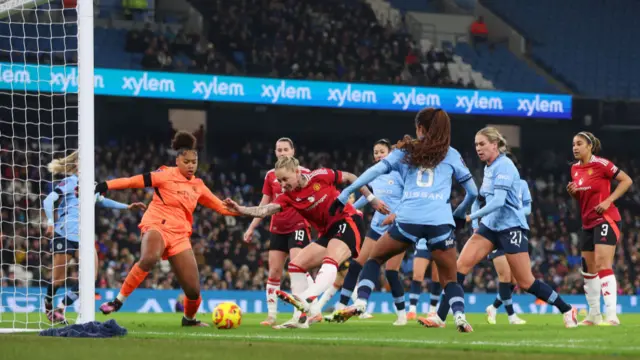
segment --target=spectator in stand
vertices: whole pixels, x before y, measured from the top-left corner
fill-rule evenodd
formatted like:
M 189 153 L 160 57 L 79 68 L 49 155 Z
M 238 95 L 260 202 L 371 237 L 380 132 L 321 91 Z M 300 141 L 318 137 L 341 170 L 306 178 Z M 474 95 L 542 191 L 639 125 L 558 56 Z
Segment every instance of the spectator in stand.
M 484 20 L 483 16 L 479 16 L 470 26 L 470 33 L 474 44 L 485 43 L 488 41 L 488 30 Z

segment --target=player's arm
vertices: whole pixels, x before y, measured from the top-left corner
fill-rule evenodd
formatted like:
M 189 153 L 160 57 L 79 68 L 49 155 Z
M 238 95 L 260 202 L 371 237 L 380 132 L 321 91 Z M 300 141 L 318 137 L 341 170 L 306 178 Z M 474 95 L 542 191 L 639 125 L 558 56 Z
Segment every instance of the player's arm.
M 102 194 L 109 190 L 136 189 L 151 187 L 161 187 L 168 180 L 168 173 L 165 171 L 156 171 L 154 172 L 150 172 L 125 178 L 118 178 L 99 183 L 95 186 L 95 192 Z
M 507 194 L 513 183 L 515 176 L 504 166 L 500 166 L 495 171 L 493 182 L 494 191 L 493 198 L 482 208 L 474 212 L 467 216 L 467 220 L 468 222 L 485 216 L 497 210 L 505 205 Z
M 379 176 L 390 172 L 395 164 L 399 163 L 404 157 L 404 152 L 400 150 L 393 150 L 387 157 L 368 169 L 343 190 L 337 199 L 344 205 L 347 204 L 350 195 L 358 189 L 360 189 L 368 184 Z M 367 196 L 364 192 L 363 195 Z
M 610 178 L 615 179 L 618 183 L 614 190 L 607 199 L 606 199 L 597 206 L 596 207 L 596 211 L 599 215 L 609 208 L 609 206 L 627 192 L 630 187 L 633 183 L 633 181 L 628 174 L 621 170 L 611 163 L 610 162 L 605 171 L 605 175 Z
M 360 209 L 364 208 L 369 201 L 367 199 L 364 195 L 360 197 L 353 205 L 356 209 Z
M 261 217 L 256 217 L 250 223 L 248 231 L 250 230 L 253 232 L 258 225 L 259 225 L 263 218 Z M 262 198 L 258 206 L 263 206 L 268 204 L 271 203 L 271 198 L 269 195 L 265 195 L 263 194 Z
M 98 193 L 95 194 L 96 199 L 96 203 L 102 207 L 122 210 L 127 209 L 137 209 L 146 210 L 146 204 L 139 202 L 128 204 L 123 203 L 107 198 L 103 196 Z
M 277 213 L 283 210 L 283 206 L 278 203 L 271 203 L 266 205 L 258 206 L 254 206 L 250 207 L 242 206 L 230 199 L 225 199 L 224 204 L 230 208 L 238 212 L 239 214 L 249 216 L 263 218 Z
M 201 194 L 198 200 L 198 203 L 219 213 L 226 216 L 236 216 L 240 215 L 240 213 L 232 209 L 210 191 L 208 187 L 201 182 L 199 186 Z
M 527 216 L 531 214 L 532 210 L 532 199 L 530 191 L 528 186 L 526 182 L 524 180 L 522 183 L 523 187 L 524 185 L 523 192 L 523 209 L 525 216 Z
M 54 226 L 55 221 L 55 217 L 54 213 L 55 209 L 55 203 L 59 200 L 61 195 L 62 195 L 62 191 L 57 187 L 55 190 L 48 194 L 46 198 L 43 201 L 43 207 L 47 220 L 47 226 L 50 227 Z
M 476 198 L 471 207 L 471 213 L 473 213 L 477 212 L 480 208 L 480 202 L 478 198 Z M 480 219 L 476 218 L 472 220 L 472 228 L 474 231 L 478 229 L 479 225 L 479 220 Z
M 367 183 L 359 188 L 360 192 L 364 196 L 366 201 L 370 203 L 375 210 L 385 215 L 390 213 L 389 207 L 381 200 L 376 198 L 372 191 L 368 188 Z M 351 173 L 343 171 L 339 171 L 339 174 L 341 174 L 339 183 L 343 184 L 347 183 L 352 184 L 359 179 L 358 177 Z
M 447 163 L 452 167 L 453 175 L 458 183 L 465 189 L 465 196 L 463 200 L 453 212 L 454 218 L 460 219 L 464 219 L 466 213 L 474 203 L 478 196 L 478 190 L 471 173 L 459 153 L 455 149 L 451 149 L 449 154 L 447 154 Z

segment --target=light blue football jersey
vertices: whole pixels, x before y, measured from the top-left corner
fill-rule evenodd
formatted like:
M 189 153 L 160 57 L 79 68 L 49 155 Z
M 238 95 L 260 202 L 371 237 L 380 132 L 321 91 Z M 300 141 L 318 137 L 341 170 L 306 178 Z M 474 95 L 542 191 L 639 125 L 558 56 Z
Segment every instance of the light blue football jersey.
M 72 175 L 65 178 L 56 186 L 56 190 L 61 193 L 60 198 L 61 199 L 57 209 L 57 218 L 55 222 L 55 233 L 65 238 L 69 241 L 78 242 L 79 240 L 79 201 L 75 190 L 78 185 L 78 178 L 76 175 Z
M 387 163 L 390 168 L 398 172 L 403 180 L 404 188 L 403 197 L 396 211 L 396 222 L 401 223 L 427 225 L 455 225 L 450 202 L 452 179 L 454 178 L 460 183 L 469 180 L 472 176 L 458 151 L 450 147 L 443 161 L 434 168 L 417 168 L 409 165 L 402 161 L 405 156 L 405 151 L 395 149 L 382 161 Z
M 528 230 L 529 228 L 523 210 L 522 212 L 521 190 L 522 184 L 518 170 L 511 160 L 502 153 L 491 165 L 485 166 L 483 182 L 480 191 L 480 195 L 485 197 L 487 204 L 493 199 L 495 189 L 501 189 L 507 192 L 505 203 L 502 207 L 482 217 L 481 223 L 493 231 L 500 231 L 516 227 Z
M 386 203 L 393 214 L 400 203 L 403 193 L 403 187 L 402 178 L 396 170 L 380 176 L 368 184 L 373 188 L 373 193 L 377 198 Z M 371 229 L 379 234 L 383 234 L 391 225 L 382 225 L 383 220 L 388 216 L 375 211 L 371 224 Z

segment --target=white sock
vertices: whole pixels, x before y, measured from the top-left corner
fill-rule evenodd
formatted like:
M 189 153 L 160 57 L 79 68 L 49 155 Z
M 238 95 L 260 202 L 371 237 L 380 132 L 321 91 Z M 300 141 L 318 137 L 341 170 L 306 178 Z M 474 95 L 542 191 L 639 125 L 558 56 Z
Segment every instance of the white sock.
M 337 272 L 338 266 L 337 262 L 330 258 L 325 257 L 323 260 L 323 264 L 320 269 L 316 277 L 314 284 L 305 291 L 301 297 L 303 299 L 307 299 L 310 297 L 318 296 L 328 289 L 335 281 L 337 276 Z
M 429 309 L 429 313 L 436 313 L 437 311 L 437 304 L 436 306 L 432 305 L 430 305 Z
M 299 296 L 307 290 L 308 286 L 307 275 L 305 270 L 292 263 L 289 263 L 288 270 L 290 278 L 292 294 Z
M 398 320 L 399 319 L 403 318 L 406 319 L 406 310 L 404 309 L 400 310 L 398 310 L 396 311 L 397 315 Z
M 352 303 L 356 303 L 355 302 L 358 298 L 358 288 L 359 288 L 358 284 L 357 284 L 352 293 L 351 296 Z
M 320 310 L 321 311 L 329 300 L 333 297 L 338 290 L 340 288 L 336 288 L 334 283 L 334 286 L 331 287 L 324 292 L 321 297 L 318 301 L 318 305 Z
M 314 284 L 314 280 L 312 276 L 307 272 L 306 274 L 307 286 L 309 287 L 313 285 Z
M 584 278 L 584 287 L 585 295 L 589 309 L 589 314 L 595 315 L 599 315 L 601 312 L 601 283 L 600 279 L 597 274 L 593 274 L 581 272 Z
M 268 312 L 268 316 L 275 318 L 277 314 L 278 299 L 275 291 L 280 290 L 280 279 L 275 279 L 269 278 L 267 282 L 266 289 L 267 306 Z
M 417 306 L 415 305 L 410 305 L 409 308 L 409 312 L 412 313 L 417 313 Z
M 598 275 L 600 279 L 602 295 L 603 295 L 605 306 L 605 314 L 607 317 L 616 316 L 617 310 L 617 282 L 615 276 L 612 269 L 607 269 L 599 272 Z
M 122 303 L 127 299 L 127 296 L 122 295 L 124 294 L 118 293 L 117 297 L 115 298 L 118 300 Z

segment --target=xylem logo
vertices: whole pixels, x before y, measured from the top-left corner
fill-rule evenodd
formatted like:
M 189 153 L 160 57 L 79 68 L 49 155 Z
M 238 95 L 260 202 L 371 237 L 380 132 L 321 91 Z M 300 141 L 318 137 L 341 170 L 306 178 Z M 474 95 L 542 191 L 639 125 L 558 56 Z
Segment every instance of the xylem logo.
M 329 95 L 327 99 L 329 101 L 338 102 L 337 107 L 342 107 L 346 102 L 355 103 L 377 103 L 377 99 L 375 91 L 364 90 L 366 91 L 357 90 L 353 90 L 350 84 L 344 89 L 329 88 Z
M 0 73 L 0 82 L 9 83 L 25 83 L 27 84 L 31 82 L 30 75 L 28 71 L 22 70 L 18 70 L 6 69 Z
M 424 93 L 418 93 L 414 87 L 408 94 L 404 92 L 393 92 L 393 96 L 394 98 L 392 104 L 398 104 L 402 105 L 402 110 L 407 110 L 409 106 L 430 107 L 441 107 L 440 96 L 436 94 Z
M 563 113 L 563 105 L 561 101 L 555 100 L 551 101 L 545 100 L 541 100 L 539 95 L 536 95 L 533 100 L 525 99 L 518 99 L 518 106 L 517 111 L 525 111 L 527 114 L 527 116 L 532 116 L 534 112 L 549 113 Z
M 142 77 L 138 78 L 134 77 L 122 77 L 123 83 L 122 90 L 129 90 L 133 91 L 133 96 L 138 96 L 142 90 L 146 91 L 159 92 L 175 92 L 175 85 L 173 80 L 169 79 L 150 77 L 147 72 L 144 72 Z
M 194 89 L 193 87 L 192 94 L 197 94 L 202 95 L 203 100 L 209 99 L 211 95 L 222 96 L 244 96 L 244 86 L 240 83 L 220 81 L 218 77 L 214 76 L 210 82 L 198 81 L 193 81 Z
M 466 96 L 456 96 L 457 101 L 456 108 L 464 108 L 466 113 L 471 113 L 474 109 L 491 110 L 502 110 L 503 108 L 502 99 L 498 97 L 492 97 L 480 96 L 476 90 L 472 97 Z
M 277 103 L 279 99 L 312 100 L 310 87 L 305 87 L 287 86 L 285 81 L 282 80 L 279 86 L 275 87 L 272 85 L 261 85 L 262 89 L 261 97 L 271 99 L 271 103 Z

